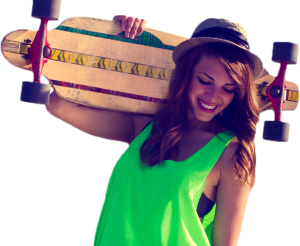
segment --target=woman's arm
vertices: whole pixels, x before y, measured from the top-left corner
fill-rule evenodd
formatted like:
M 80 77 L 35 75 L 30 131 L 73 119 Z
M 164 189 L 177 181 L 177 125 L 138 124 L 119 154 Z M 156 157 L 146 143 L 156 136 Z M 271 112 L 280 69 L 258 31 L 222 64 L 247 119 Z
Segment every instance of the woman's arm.
M 231 142 L 226 148 L 220 159 L 221 159 L 221 169 L 219 183 L 217 192 L 216 207 L 216 211 L 212 234 L 212 246 L 235 246 L 237 245 L 245 210 L 250 190 L 249 184 L 245 184 L 243 187 L 238 179 L 234 181 L 234 167 L 236 163 L 236 158 L 231 158 L 232 154 L 236 151 L 238 142 Z

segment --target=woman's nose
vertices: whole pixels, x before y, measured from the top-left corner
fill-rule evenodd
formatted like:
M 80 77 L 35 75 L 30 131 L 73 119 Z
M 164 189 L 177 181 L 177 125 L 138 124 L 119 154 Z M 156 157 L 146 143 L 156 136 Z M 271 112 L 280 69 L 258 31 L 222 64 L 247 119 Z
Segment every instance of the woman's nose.
M 219 96 L 218 89 L 213 87 L 212 87 L 207 91 L 207 95 L 206 95 L 207 97 L 212 103 L 218 100 Z

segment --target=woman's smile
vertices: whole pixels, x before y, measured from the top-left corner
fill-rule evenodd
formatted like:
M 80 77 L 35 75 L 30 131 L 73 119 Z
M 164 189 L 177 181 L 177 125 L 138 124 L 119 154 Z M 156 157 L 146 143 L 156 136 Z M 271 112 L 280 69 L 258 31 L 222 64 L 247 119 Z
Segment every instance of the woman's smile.
M 201 110 L 207 113 L 212 113 L 217 109 L 218 105 L 212 105 L 206 102 L 205 102 L 199 98 L 198 99 L 198 105 Z

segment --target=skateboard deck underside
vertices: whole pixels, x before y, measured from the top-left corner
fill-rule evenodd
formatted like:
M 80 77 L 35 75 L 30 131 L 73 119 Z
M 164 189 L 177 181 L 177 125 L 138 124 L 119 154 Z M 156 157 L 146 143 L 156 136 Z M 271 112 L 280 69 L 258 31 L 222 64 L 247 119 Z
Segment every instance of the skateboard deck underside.
M 52 55 L 45 65 L 42 73 L 52 84 L 57 95 L 67 100 L 80 104 L 92 107 L 127 112 L 149 115 L 153 115 L 167 103 L 169 82 L 174 65 L 172 58 L 172 50 L 180 43 L 186 39 L 178 36 L 153 30 L 147 29 L 138 37 L 132 40 L 125 38 L 117 22 L 81 17 L 69 18 L 55 29 L 48 32 L 48 41 L 52 50 Z M 14 65 L 24 69 L 31 70 L 31 63 L 30 58 L 26 60 L 30 46 L 24 40 L 34 40 L 36 31 L 20 30 L 8 34 L 2 42 L 2 51 L 7 60 Z M 273 82 L 274 77 L 267 73 L 255 82 L 259 93 L 258 100 L 263 111 L 272 108 L 270 101 L 265 95 L 265 90 L 269 84 Z M 296 108 L 299 97 L 298 86 L 291 82 L 286 82 L 285 100 L 283 110 L 292 110 Z

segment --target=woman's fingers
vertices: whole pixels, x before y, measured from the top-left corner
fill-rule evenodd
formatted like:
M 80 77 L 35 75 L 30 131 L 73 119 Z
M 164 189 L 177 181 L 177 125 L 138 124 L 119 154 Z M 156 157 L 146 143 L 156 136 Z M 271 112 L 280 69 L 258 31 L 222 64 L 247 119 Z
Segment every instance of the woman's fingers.
M 136 36 L 139 36 L 143 31 L 146 27 L 146 22 L 143 18 L 142 20 L 141 18 L 140 23 L 137 29 Z
M 144 30 L 146 25 L 146 21 L 142 19 L 132 17 L 128 17 L 123 15 L 118 15 L 113 18 L 113 20 L 115 20 L 120 21 L 121 29 L 125 32 L 124 35 L 125 37 L 133 39 L 136 36 L 140 35 L 143 31 Z
M 113 20 L 120 21 L 120 26 L 123 32 L 124 31 L 126 30 L 127 23 L 127 19 L 128 17 L 124 15 L 116 15 L 118 16 L 114 16 L 113 19 Z
M 134 31 L 133 27 L 135 22 L 135 18 L 131 17 L 128 17 L 127 19 L 127 23 L 125 32 L 124 36 L 127 38 L 131 38 L 131 39 L 134 38 L 134 36 L 132 37 L 132 36 L 131 34 L 130 36 L 132 29 L 134 33 Z

